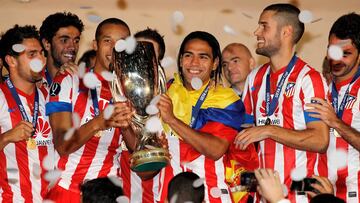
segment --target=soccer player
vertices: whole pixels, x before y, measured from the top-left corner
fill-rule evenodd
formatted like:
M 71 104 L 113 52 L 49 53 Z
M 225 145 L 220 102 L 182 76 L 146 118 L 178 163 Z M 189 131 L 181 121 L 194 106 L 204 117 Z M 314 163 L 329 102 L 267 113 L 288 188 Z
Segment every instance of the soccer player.
M 50 169 L 54 167 L 54 147 L 52 139 L 52 134 L 47 116 L 45 116 L 45 104 L 48 93 L 44 86 L 37 87 L 36 83 L 42 80 L 42 73 L 33 71 L 31 67 L 36 62 L 40 65 L 45 63 L 45 58 L 43 54 L 43 49 L 39 40 L 39 33 L 35 26 L 20 26 L 16 25 L 4 33 L 0 41 L 0 57 L 4 63 L 4 67 L 8 70 L 9 76 L 4 82 L 0 84 L 0 125 L 1 129 L 0 140 L 0 202 L 42 202 L 47 191 L 48 183 L 44 178 L 46 171 L 42 166 L 44 158 L 47 157 L 48 163 L 46 164 Z M 12 48 L 16 46 L 21 49 Z
M 45 55 L 47 58 L 45 72 L 45 82 L 50 86 L 54 77 L 58 71 L 62 68 L 75 71 L 77 68 L 75 61 L 79 47 L 80 37 L 83 30 L 84 26 L 82 22 L 77 15 L 73 14 L 69 12 L 60 12 L 53 14 L 49 15 L 42 23 L 40 30 L 40 36 L 42 44 L 45 50 Z
M 170 165 L 161 171 L 161 174 L 164 179 L 161 186 L 161 201 L 166 198 L 167 190 L 167 185 L 171 178 L 181 172 L 190 170 L 205 179 L 205 201 L 210 202 L 231 202 L 230 192 L 225 181 L 225 173 L 224 156 L 228 149 L 241 125 L 244 111 L 243 106 L 239 98 L 231 88 L 225 88 L 217 83 L 217 79 L 221 73 L 221 52 L 219 44 L 215 37 L 209 33 L 200 31 L 195 31 L 186 36 L 180 47 L 178 58 L 179 75 L 176 74 L 173 82 L 168 89 L 167 94 L 162 95 L 158 105 L 163 122 L 165 123 L 164 128 L 167 135 L 170 153 L 172 158 Z M 201 88 L 198 89 L 190 84 L 193 79 L 202 81 Z M 219 195 L 210 195 L 214 188 L 221 194 Z
M 80 193 L 79 186 L 86 180 L 109 176 L 119 176 L 120 171 L 120 167 L 118 159 L 121 153 L 121 143 L 123 139 L 131 150 L 135 147 L 136 137 L 133 133 L 129 123 L 133 114 L 132 108 L 125 102 L 118 102 L 113 104 L 115 107 L 110 119 L 104 119 L 104 109 L 108 106 L 112 99 L 109 84 L 100 74 L 104 71 L 108 71 L 112 56 L 113 49 L 115 44 L 119 39 L 123 39 L 130 35 L 130 31 L 128 25 L 122 20 L 115 18 L 110 18 L 101 22 L 96 29 L 94 44 L 94 48 L 96 51 L 96 61 L 94 69 L 91 69 L 101 83 L 95 89 L 90 89 L 84 86 L 83 80 L 76 75 L 68 74 L 59 74 L 55 77 L 50 90 L 50 101 L 46 106 L 47 115 L 50 115 L 50 121 L 54 134 L 54 144 L 57 151 L 61 156 L 58 164 L 58 168 L 63 170 L 59 181 L 49 193 L 48 198 L 57 202 L 80 202 Z M 79 116 L 81 120 L 81 126 L 71 133 L 69 138 L 65 139 L 64 135 L 73 127 L 72 123 L 72 119 L 75 115 Z
M 328 46 L 339 46 L 343 51 L 343 56 L 339 59 L 333 59 L 331 55 L 327 57 L 333 80 L 330 85 L 330 92 L 328 101 L 318 98 L 313 98 L 320 104 L 307 104 L 314 109 L 309 109 L 309 112 L 315 112 L 314 117 L 320 118 L 331 128 L 330 133 L 330 143 L 326 154 L 321 154 L 318 169 L 321 176 L 328 177 L 334 186 L 336 196 L 350 203 L 360 202 L 360 195 L 359 191 L 360 179 L 360 158 L 359 154 L 360 146 L 360 108 L 359 104 L 360 90 L 359 91 L 360 83 L 360 15 L 355 13 L 351 13 L 341 16 L 332 26 L 329 35 L 328 42 Z M 336 158 L 337 150 L 343 150 L 347 154 L 341 157 L 346 163 L 343 168 L 338 168 L 340 160 Z
M 303 174 L 310 176 L 314 173 L 314 167 L 318 153 L 326 152 L 329 140 L 328 127 L 324 122 L 317 118 L 311 117 L 305 110 L 305 104 L 310 102 L 312 97 L 325 98 L 327 90 L 326 83 L 320 73 L 308 65 L 295 54 L 295 45 L 300 40 L 304 30 L 304 24 L 297 19 L 300 11 L 297 7 L 289 4 L 274 4 L 265 8 L 261 14 L 258 22 L 259 26 L 254 33 L 257 38 L 257 46 L 256 53 L 268 57 L 270 61 L 250 73 L 248 77 L 243 98 L 246 110 L 247 122 L 251 124 L 255 123 L 256 127 L 248 128 L 242 131 L 237 135 L 235 143 L 241 149 L 245 149 L 250 143 L 259 142 L 259 153 L 260 167 L 273 169 L 278 172 L 282 181 L 289 189 L 291 182 L 291 171 L 295 168 Z M 307 202 L 307 196 L 290 193 L 289 198 L 291 202 Z

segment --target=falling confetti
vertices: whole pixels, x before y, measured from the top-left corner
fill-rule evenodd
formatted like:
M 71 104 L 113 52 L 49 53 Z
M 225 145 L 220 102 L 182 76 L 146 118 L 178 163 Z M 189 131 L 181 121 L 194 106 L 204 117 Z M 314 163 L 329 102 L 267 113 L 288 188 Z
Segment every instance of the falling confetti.
M 94 89 L 100 82 L 97 78 L 95 74 L 91 72 L 89 72 L 85 74 L 83 78 L 84 85 L 90 89 Z
M 79 128 L 81 123 L 81 121 L 80 117 L 78 113 L 72 113 L 72 123 L 74 128 Z
M 305 168 L 301 168 L 300 167 L 292 169 L 291 174 L 291 176 L 292 180 L 296 181 L 300 181 L 304 179 L 305 178 L 307 174 L 307 169 Z
M 151 100 L 150 104 L 154 105 L 158 105 L 157 104 L 160 100 L 161 96 L 159 95 L 156 96 Z
M 23 44 L 15 44 L 12 46 L 12 50 L 15 52 L 19 53 L 23 52 L 26 48 Z
M 344 169 L 347 165 L 347 159 L 348 155 L 346 151 L 343 149 L 338 149 L 334 151 L 330 151 L 329 158 L 330 156 L 333 162 L 332 166 L 336 168 L 338 170 Z
M 162 130 L 162 125 L 160 119 L 156 116 L 152 116 L 154 117 L 149 118 L 146 122 L 145 126 L 148 131 L 152 133 L 154 133 Z
M 204 186 L 204 183 L 205 179 L 203 178 L 199 178 L 194 181 L 192 186 L 195 188 L 198 188 L 202 186 L 203 184 Z
M 108 105 L 107 106 L 104 111 L 104 119 L 106 120 L 110 119 L 114 111 L 115 107 L 114 105 L 110 104 Z
M 175 61 L 174 60 L 172 57 L 167 56 L 166 58 L 165 56 L 161 62 L 161 66 L 165 68 L 167 68 L 174 64 Z
M 224 28 L 223 27 L 225 33 L 232 35 L 237 35 L 237 33 L 233 28 L 228 25 L 225 25 Z
M 42 165 L 44 169 L 49 171 L 54 169 L 54 157 L 49 154 L 45 156 L 42 162 Z
M 67 141 L 71 139 L 71 138 L 74 134 L 76 129 L 75 128 L 71 128 L 65 133 L 64 138 L 64 140 Z
M 154 105 L 151 104 L 147 106 L 145 110 L 147 114 L 152 115 L 154 115 L 158 113 L 159 111 L 159 109 Z
M 78 70 L 78 74 L 79 78 L 83 78 L 86 72 L 86 63 L 85 62 L 81 62 L 79 65 Z
M 125 50 L 127 45 L 126 41 L 122 39 L 118 40 L 115 44 L 115 49 L 117 52 L 121 52 Z
M 220 197 L 222 193 L 220 189 L 216 187 L 212 187 L 210 190 L 210 195 L 215 198 L 219 198 Z
M 102 70 L 101 75 L 105 80 L 110 82 L 114 80 L 115 77 L 114 74 L 108 71 L 103 71 Z
M 125 196 L 120 196 L 116 198 L 116 202 L 119 203 L 129 203 L 129 198 Z
M 331 59 L 335 60 L 339 60 L 343 58 L 343 51 L 341 47 L 337 45 L 330 45 L 328 49 L 328 55 Z
M 198 90 L 202 87 L 203 83 L 201 79 L 197 77 L 193 77 L 191 81 L 191 87 L 192 85 L 193 89 Z
M 44 66 L 44 65 L 40 59 L 33 59 L 29 62 L 31 63 L 29 64 L 32 71 L 37 73 L 42 71 L 42 70 Z
M 299 21 L 305 24 L 310 23 L 311 23 L 313 19 L 313 15 L 311 11 L 307 10 L 302 10 L 299 14 L 298 19 L 299 17 Z
M 126 41 L 126 50 L 125 48 L 126 53 L 131 54 L 134 52 L 137 44 L 137 42 L 134 36 L 131 36 L 127 37 L 125 41 Z

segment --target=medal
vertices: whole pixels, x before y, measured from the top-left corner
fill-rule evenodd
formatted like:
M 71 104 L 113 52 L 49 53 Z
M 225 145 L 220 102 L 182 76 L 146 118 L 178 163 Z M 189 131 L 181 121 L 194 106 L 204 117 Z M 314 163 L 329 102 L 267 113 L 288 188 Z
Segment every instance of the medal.
M 27 144 L 27 149 L 33 150 L 36 149 L 37 145 L 36 140 L 33 138 L 28 138 L 26 142 Z
M 271 119 L 268 117 L 265 122 L 265 125 L 271 125 Z

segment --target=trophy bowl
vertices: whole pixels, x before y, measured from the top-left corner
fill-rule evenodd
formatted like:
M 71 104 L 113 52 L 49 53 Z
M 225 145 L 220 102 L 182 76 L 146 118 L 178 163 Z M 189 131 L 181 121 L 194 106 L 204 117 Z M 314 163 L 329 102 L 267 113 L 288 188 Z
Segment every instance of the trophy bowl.
M 164 73 L 161 67 L 158 66 L 153 46 L 151 42 L 138 42 L 133 53 L 129 54 L 124 51 L 118 52 L 114 49 L 112 61 L 110 68 L 114 75 L 114 79 L 111 83 L 110 87 L 114 102 L 120 102 L 124 101 L 124 96 L 128 100 L 135 109 L 135 114 L 133 117 L 130 125 L 138 138 L 136 147 L 130 158 L 130 166 L 132 170 L 137 172 L 152 171 L 158 170 L 166 166 L 170 160 L 170 155 L 167 149 L 164 149 L 159 139 L 161 132 L 153 133 L 148 131 L 145 127 L 145 123 L 150 117 L 145 110 L 153 98 L 165 91 L 165 82 Z

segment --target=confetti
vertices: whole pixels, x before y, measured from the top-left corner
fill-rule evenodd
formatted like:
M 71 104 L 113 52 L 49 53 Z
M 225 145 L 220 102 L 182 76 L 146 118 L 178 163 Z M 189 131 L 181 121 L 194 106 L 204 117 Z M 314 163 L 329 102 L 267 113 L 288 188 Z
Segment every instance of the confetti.
M 100 80 L 99 82 L 95 74 L 91 72 L 89 72 L 85 74 L 83 78 L 84 85 L 90 89 L 93 89 L 99 84 Z
M 37 73 L 42 71 L 42 70 L 44 66 L 44 65 L 40 59 L 34 59 L 30 61 L 30 64 L 29 64 L 32 71 Z
M 64 138 L 64 140 L 67 141 L 71 139 L 71 138 L 74 134 L 76 129 L 75 128 L 71 128 L 65 133 Z
M 331 59 L 335 60 L 339 60 L 343 58 L 343 51 L 341 47 L 337 45 L 330 45 L 328 49 L 328 55 Z
M 162 130 L 162 125 L 160 119 L 156 116 L 152 116 L 154 117 L 149 118 L 146 122 L 145 126 L 148 131 L 152 133 L 154 133 Z
M 197 77 L 193 77 L 191 81 L 191 87 L 192 85 L 193 89 L 198 90 L 202 87 L 203 83 L 201 79 Z
M 147 114 L 151 115 L 155 115 L 155 114 L 159 113 L 159 109 L 154 105 L 151 104 L 147 106 L 145 110 Z
M 203 184 L 204 186 L 204 183 L 205 179 L 203 178 L 199 178 L 194 181 L 192 186 L 195 188 L 198 188 L 202 186 Z
M 300 181 L 304 179 L 306 177 L 307 173 L 307 169 L 305 168 L 294 168 L 293 170 L 292 168 L 291 175 L 292 180 L 296 181 Z
M 114 111 L 115 107 L 114 105 L 110 104 L 109 105 L 108 104 L 106 108 L 105 108 L 103 116 L 105 120 L 106 120 L 110 119 Z
M 299 17 L 299 21 L 305 24 L 310 23 L 311 23 L 313 19 L 313 15 L 311 11 L 307 10 L 302 10 L 299 14 L 298 19 Z
M 162 67 L 167 68 L 174 64 L 175 61 L 174 60 L 172 57 L 166 56 L 168 57 L 164 57 L 162 61 L 161 59 L 161 65 Z
M 15 52 L 19 53 L 23 52 L 26 48 L 23 44 L 15 44 L 12 46 L 12 50 Z

